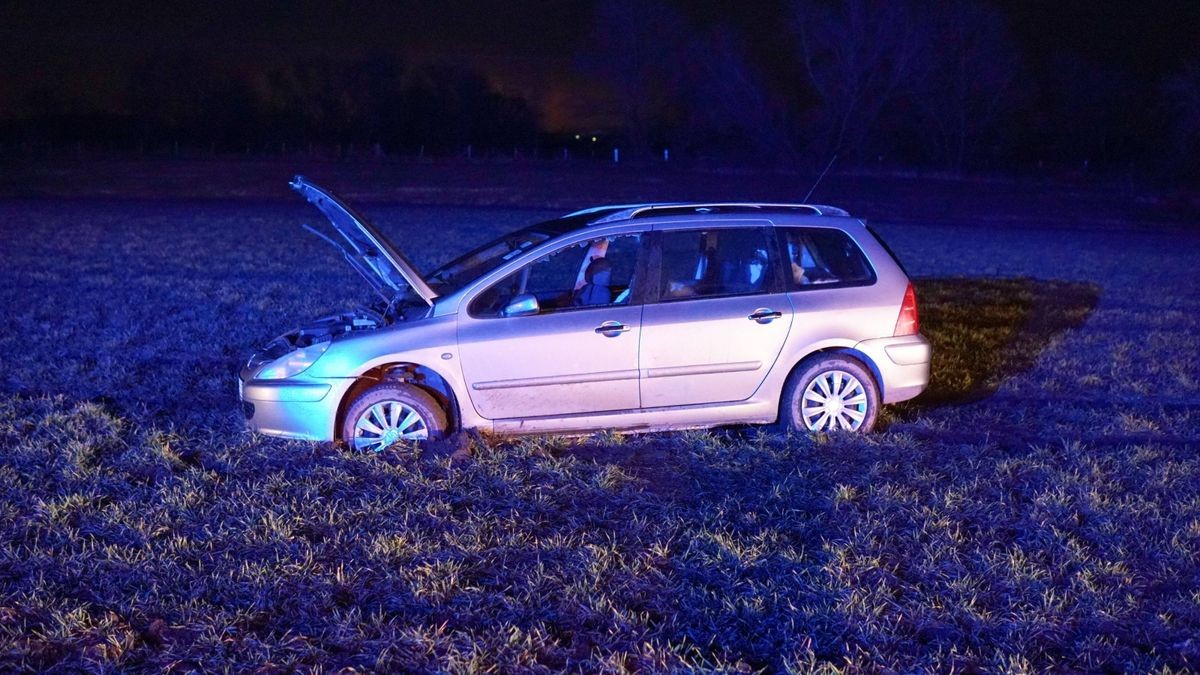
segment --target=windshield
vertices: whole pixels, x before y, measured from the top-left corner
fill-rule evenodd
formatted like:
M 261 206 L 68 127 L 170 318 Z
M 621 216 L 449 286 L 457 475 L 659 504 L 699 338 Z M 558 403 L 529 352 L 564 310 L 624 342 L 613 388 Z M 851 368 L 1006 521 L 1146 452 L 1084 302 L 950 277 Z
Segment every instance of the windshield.
M 428 277 L 428 284 L 437 290 L 438 295 L 448 295 L 457 291 L 468 283 L 493 270 L 527 250 L 561 233 L 557 228 L 550 228 L 543 225 L 535 225 L 503 236 L 476 249 L 440 267 Z

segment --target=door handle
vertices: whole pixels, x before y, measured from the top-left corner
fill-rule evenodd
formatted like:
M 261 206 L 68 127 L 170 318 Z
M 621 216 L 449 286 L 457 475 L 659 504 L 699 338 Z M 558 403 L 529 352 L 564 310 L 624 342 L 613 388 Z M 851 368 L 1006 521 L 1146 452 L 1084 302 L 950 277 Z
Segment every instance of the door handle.
M 623 324 L 617 321 L 604 321 L 601 325 L 594 329 L 595 333 L 604 335 L 607 337 L 616 337 L 618 334 L 630 331 L 630 327 Z
M 782 313 L 768 308 L 759 308 L 753 313 L 746 317 L 761 324 L 765 324 L 782 317 Z

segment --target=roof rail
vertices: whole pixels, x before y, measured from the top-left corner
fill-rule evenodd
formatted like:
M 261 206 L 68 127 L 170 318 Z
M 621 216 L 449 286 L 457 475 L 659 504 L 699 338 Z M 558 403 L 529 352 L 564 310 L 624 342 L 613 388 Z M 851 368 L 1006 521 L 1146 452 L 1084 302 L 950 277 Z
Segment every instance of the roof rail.
M 660 206 L 679 205 L 682 203 L 642 203 L 640 204 L 610 205 L 603 205 L 580 210 L 560 216 L 560 218 L 566 218 L 613 210 L 625 211 L 639 208 Z
M 811 207 L 816 209 L 821 213 L 819 215 L 845 217 L 850 217 L 849 212 L 839 207 L 821 204 L 810 204 Z
M 720 203 L 671 203 L 630 205 L 626 207 L 602 207 L 593 211 L 609 208 L 617 208 L 621 209 L 595 220 L 592 224 L 597 224 L 637 218 L 688 213 L 729 212 L 745 212 L 779 210 L 794 210 L 805 209 L 818 216 L 849 216 L 848 212 L 840 208 L 827 205 L 810 204 L 722 202 Z M 582 214 L 593 210 L 577 212 Z

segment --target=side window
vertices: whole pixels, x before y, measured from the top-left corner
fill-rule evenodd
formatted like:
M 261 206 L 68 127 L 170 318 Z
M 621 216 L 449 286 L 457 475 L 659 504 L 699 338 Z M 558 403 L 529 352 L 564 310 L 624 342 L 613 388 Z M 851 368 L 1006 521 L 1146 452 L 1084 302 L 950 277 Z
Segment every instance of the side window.
M 790 270 L 785 273 L 790 290 L 868 285 L 874 283 L 876 277 L 872 268 L 855 242 L 845 232 L 827 228 L 778 228 L 780 233 L 780 246 Z
M 770 267 L 770 257 L 767 234 L 765 228 L 730 228 L 701 230 L 667 231 L 662 234 L 661 241 L 662 270 L 660 296 L 663 301 L 669 301 L 697 297 L 728 296 L 772 292 L 773 273 Z
M 497 316 L 517 295 L 532 295 L 538 300 L 539 313 L 630 303 L 641 236 L 634 234 L 595 239 L 571 245 L 553 252 L 518 270 L 478 295 L 471 303 L 469 311 L 472 316 Z

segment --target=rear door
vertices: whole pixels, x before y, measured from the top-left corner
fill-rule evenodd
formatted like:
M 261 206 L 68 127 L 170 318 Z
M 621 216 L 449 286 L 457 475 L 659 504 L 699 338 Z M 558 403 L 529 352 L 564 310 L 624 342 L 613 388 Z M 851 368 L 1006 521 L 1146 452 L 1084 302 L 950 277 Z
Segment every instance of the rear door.
M 656 276 L 654 294 L 643 309 L 640 359 L 642 408 L 741 401 L 753 395 L 766 376 L 782 348 L 793 319 L 792 307 L 783 288 L 774 238 L 768 222 L 708 222 L 680 223 L 655 228 L 651 255 L 651 276 Z

